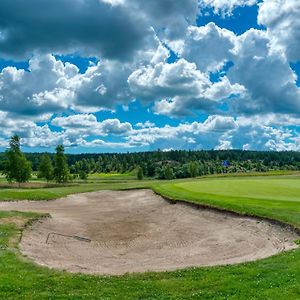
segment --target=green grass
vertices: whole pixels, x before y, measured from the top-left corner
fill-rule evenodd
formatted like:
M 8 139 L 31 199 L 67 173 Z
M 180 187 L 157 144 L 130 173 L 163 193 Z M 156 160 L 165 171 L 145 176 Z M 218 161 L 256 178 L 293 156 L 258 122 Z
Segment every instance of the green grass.
M 50 200 L 66 196 L 70 194 L 88 192 L 100 190 L 120 190 L 138 188 L 152 188 L 163 191 L 163 187 L 167 181 L 161 180 L 146 179 L 141 181 L 135 180 L 135 175 L 132 173 L 121 174 L 117 173 L 113 173 L 105 174 L 103 173 L 95 174 L 90 174 L 87 181 L 77 180 L 73 183 L 68 184 L 67 186 L 63 185 L 60 186 L 56 184 L 52 183 L 49 184 L 50 188 L 29 188 L 24 185 L 20 188 L 10 188 L 5 179 L 3 179 L 3 183 L 0 182 L 0 201 L 29 200 Z M 291 171 L 279 171 L 277 172 L 269 172 L 263 173 L 263 176 L 274 177 L 271 175 L 276 175 L 280 177 L 285 174 L 299 174 Z M 217 178 L 224 177 L 236 178 L 236 174 L 220 174 L 218 175 L 212 175 L 203 178 Z M 180 180 L 174 180 L 169 182 L 192 182 L 196 179 L 182 179 Z M 248 173 L 248 177 L 257 176 L 257 173 Z M 46 181 L 38 180 L 42 184 L 46 184 Z M 243 172 L 243 177 L 245 176 Z
M 89 174 L 88 179 L 89 180 L 132 180 L 136 179 L 136 172 L 132 172 L 128 173 L 97 173 Z
M 16 189 L 0 188 L 0 201 L 30 200 L 50 200 L 67 196 L 68 195 L 77 193 L 90 192 L 100 190 L 120 190 L 138 188 L 149 187 L 157 181 L 143 180 L 145 181 L 122 181 L 118 182 L 114 181 L 112 182 L 108 181 L 92 183 L 89 182 L 85 183 L 79 183 L 71 184 L 66 186 L 62 186 L 49 188 L 24 188 Z
M 0 212 L 0 299 L 132 299 L 235 299 L 239 300 L 248 299 L 300 299 L 300 249 L 294 250 L 265 259 L 254 262 L 229 266 L 205 268 L 194 268 L 172 272 L 133 274 L 116 277 L 102 276 L 92 276 L 55 271 L 35 265 L 22 257 L 17 251 L 15 239 L 19 237 L 22 229 L 11 223 L 4 221 L 8 218 L 21 217 L 29 221 L 36 218 L 36 214 L 9 212 Z M 300 228 L 300 201 L 297 197 L 300 193 L 300 180 L 295 177 L 252 177 L 250 178 L 215 178 L 195 180 L 187 180 L 167 182 L 151 181 L 104 182 L 80 184 L 72 186 L 47 189 L 21 190 L 0 190 L 0 199 L 7 199 L 11 200 L 28 196 L 36 200 L 59 197 L 72 193 L 101 189 L 121 189 L 145 187 L 151 187 L 164 195 L 174 199 L 185 199 L 189 201 L 207 204 L 245 213 L 270 217 L 290 223 Z M 3 192 L 12 192 L 6 196 Z
M 204 179 L 191 182 L 175 182 L 157 185 L 153 188 L 158 192 L 173 199 L 182 199 L 194 202 L 223 208 L 245 214 L 261 216 L 276 219 L 300 227 L 300 178 L 278 177 L 255 177 L 251 178 L 236 178 Z

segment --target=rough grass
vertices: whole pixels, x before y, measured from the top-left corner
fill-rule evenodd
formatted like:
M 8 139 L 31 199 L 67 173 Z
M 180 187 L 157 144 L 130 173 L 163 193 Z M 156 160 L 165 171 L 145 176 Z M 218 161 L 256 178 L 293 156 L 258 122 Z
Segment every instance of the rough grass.
M 173 272 L 134 274 L 117 277 L 97 276 L 92 276 L 60 272 L 40 267 L 23 258 L 17 251 L 16 244 L 10 242 L 19 237 L 22 227 L 18 222 L 7 223 L 8 218 L 22 218 L 26 221 L 37 218 L 36 214 L 9 212 L 0 212 L 0 299 L 144 299 L 275 299 L 300 299 L 300 249 L 295 250 L 262 260 L 238 265 L 206 268 L 195 268 Z M 227 178 L 223 179 L 209 179 L 189 181 L 174 181 L 167 183 L 142 181 L 90 184 L 40 190 L 22 190 L 6 197 L 26 196 L 23 192 L 32 197 L 37 199 L 41 196 L 48 197 L 61 196 L 73 193 L 98 189 L 122 189 L 134 187 L 152 187 L 158 192 L 175 199 L 186 199 L 190 201 L 208 204 L 245 213 L 271 216 L 275 219 L 284 220 L 300 228 L 300 202 L 297 198 L 298 188 L 300 181 L 296 179 L 272 178 Z

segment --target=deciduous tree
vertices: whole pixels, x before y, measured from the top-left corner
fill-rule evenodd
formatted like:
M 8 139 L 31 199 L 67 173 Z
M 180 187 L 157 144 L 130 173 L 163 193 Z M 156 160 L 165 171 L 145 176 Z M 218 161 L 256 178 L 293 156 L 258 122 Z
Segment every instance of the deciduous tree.
M 53 179 L 53 175 L 54 171 L 52 163 L 49 155 L 48 154 L 44 154 L 41 159 L 41 161 L 38 170 L 38 177 L 40 178 L 44 178 L 48 181 L 52 180 Z

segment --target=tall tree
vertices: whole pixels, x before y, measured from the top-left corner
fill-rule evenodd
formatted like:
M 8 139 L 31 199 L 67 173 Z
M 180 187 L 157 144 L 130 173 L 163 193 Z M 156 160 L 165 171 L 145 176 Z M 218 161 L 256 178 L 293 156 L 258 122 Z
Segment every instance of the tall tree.
M 190 162 L 189 165 L 189 171 L 190 177 L 194 177 L 198 176 L 199 172 L 199 167 L 198 163 L 194 161 L 195 162 Z
M 170 180 L 174 178 L 174 174 L 172 168 L 171 169 L 170 165 L 167 165 L 164 170 L 164 173 L 165 179 Z
M 44 178 L 48 181 L 52 180 L 53 179 L 53 175 L 54 171 L 52 163 L 49 155 L 45 153 L 42 157 L 41 160 L 40 164 L 38 168 L 38 177 L 40 178 Z
M 69 171 L 69 170 L 66 157 L 64 152 L 64 148 L 63 145 L 58 145 L 56 148 L 56 153 L 54 159 L 55 164 L 54 169 L 54 178 L 57 183 L 65 183 L 68 181 Z
M 6 157 L 5 168 L 3 173 L 4 173 L 9 183 L 14 181 L 18 182 L 20 187 L 20 183 L 27 182 L 31 178 L 31 174 L 32 170 L 31 167 L 31 163 L 26 159 L 25 155 L 21 152 L 20 145 L 20 139 L 18 135 L 11 136 L 11 139 L 9 145 L 9 149 L 5 152 Z
M 137 172 L 137 178 L 138 180 L 142 180 L 144 176 L 143 171 L 143 170 L 139 165 Z

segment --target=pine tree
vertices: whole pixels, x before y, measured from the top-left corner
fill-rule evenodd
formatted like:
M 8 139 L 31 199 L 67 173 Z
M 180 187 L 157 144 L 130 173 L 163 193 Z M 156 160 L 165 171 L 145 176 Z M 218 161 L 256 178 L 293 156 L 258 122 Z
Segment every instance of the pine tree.
M 9 183 L 14 181 L 18 182 L 20 187 L 20 183 L 27 182 L 31 178 L 31 174 L 32 170 L 31 167 L 31 163 L 26 159 L 25 155 L 21 152 L 20 145 L 20 139 L 18 135 L 11 136 L 11 139 L 9 145 L 9 149 L 5 152 L 6 157 L 6 161 L 5 166 L 4 173 Z
M 66 157 L 64 153 L 64 149 L 63 145 L 58 145 L 56 148 L 56 152 L 54 162 L 55 162 L 54 171 L 54 178 L 57 183 L 65 183 L 68 181 L 69 171 L 69 170 Z
M 144 176 L 143 171 L 143 170 L 140 166 L 138 167 L 137 178 L 138 180 L 142 180 Z
M 172 169 L 168 164 L 165 168 L 164 173 L 165 179 L 170 180 L 174 178 L 174 174 Z

